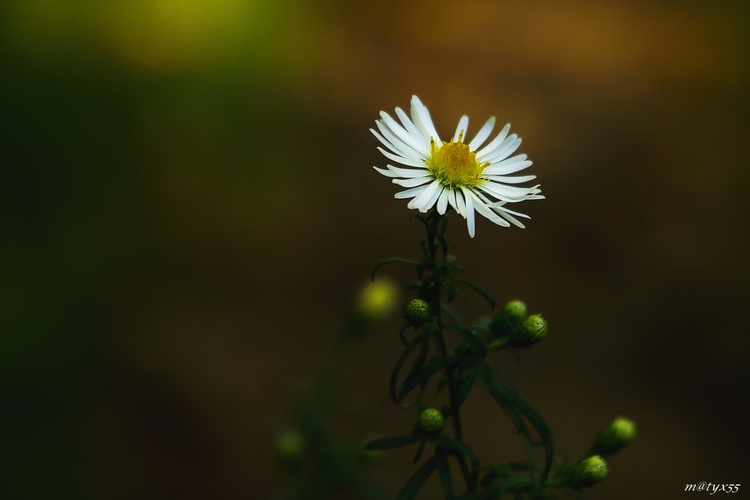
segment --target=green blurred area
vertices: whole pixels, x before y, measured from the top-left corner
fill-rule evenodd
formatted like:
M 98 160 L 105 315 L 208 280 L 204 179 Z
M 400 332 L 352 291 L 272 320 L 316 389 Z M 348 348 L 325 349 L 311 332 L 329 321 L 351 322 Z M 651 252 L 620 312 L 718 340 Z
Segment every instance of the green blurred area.
M 639 424 L 639 438 L 590 498 L 678 497 L 688 481 L 741 482 L 747 472 L 748 338 L 740 313 L 747 303 L 750 204 L 740 189 L 748 184 L 750 45 L 745 2 L 454 2 L 403 2 L 142 0 L 127 2 L 20 0 L 0 3 L 0 200 L 2 283 L 0 338 L 0 496 L 4 498 L 267 498 L 284 488 L 274 452 L 275 436 L 291 423 L 292 402 L 325 362 L 346 306 L 377 260 L 394 255 L 414 258 L 421 234 L 391 184 L 370 168 L 385 163 L 369 130 L 379 111 L 406 105 L 414 92 L 429 106 L 439 131 L 449 134 L 462 113 L 470 115 L 470 136 L 491 114 L 520 134 L 548 200 L 524 208 L 533 218 L 525 231 L 503 230 L 481 220 L 473 241 L 457 216 L 449 229 L 468 273 L 502 300 L 521 297 L 551 320 L 550 338 L 520 363 L 510 362 L 528 399 L 546 416 L 561 446 L 575 456 L 595 430 L 623 412 Z M 403 432 L 412 417 L 380 401 L 399 346 L 393 323 L 355 349 L 342 389 L 345 409 L 339 428 L 364 433 Z M 475 437 L 500 456 L 506 434 L 476 402 Z M 378 474 L 387 489 L 396 490 L 408 472 L 409 457 L 393 456 Z M 491 440 L 477 429 L 494 428 Z

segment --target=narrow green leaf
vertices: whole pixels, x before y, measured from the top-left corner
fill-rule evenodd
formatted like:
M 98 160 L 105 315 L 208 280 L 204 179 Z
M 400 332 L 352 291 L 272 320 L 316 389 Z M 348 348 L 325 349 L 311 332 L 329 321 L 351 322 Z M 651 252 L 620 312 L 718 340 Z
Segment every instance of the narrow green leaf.
M 420 262 L 408 259 L 401 258 L 395 257 L 393 258 L 387 258 L 380 261 L 374 266 L 371 272 L 371 280 L 374 281 L 376 272 L 382 267 L 389 264 L 394 263 L 405 263 L 417 266 Z
M 436 465 L 438 474 L 446 499 L 450 500 L 454 498 L 452 480 L 450 474 L 450 470 L 445 455 L 439 454 L 437 457 L 437 461 Z
M 413 458 L 412 463 L 415 464 L 418 462 L 422 455 L 424 451 L 426 443 L 426 440 L 422 440 Z
M 404 382 L 400 390 L 397 394 L 397 401 L 402 399 L 412 390 L 418 386 L 427 383 L 430 378 L 442 370 L 447 366 L 455 362 L 453 356 L 446 358 L 435 356 L 422 370 L 420 374 L 412 380 Z
M 427 219 L 419 214 L 411 214 L 409 217 L 410 221 L 412 219 L 420 220 L 419 221 L 426 226 L 424 227 L 429 230 L 429 227 Z
M 488 471 L 487 472 L 480 482 L 481 487 L 485 487 L 496 479 L 499 478 L 503 478 L 507 477 L 508 473 L 507 469 L 492 465 L 482 466 L 482 470 Z
M 477 378 L 482 366 L 481 361 L 476 361 L 472 366 L 461 382 L 461 384 L 457 393 L 457 406 L 460 406 L 467 398 Z
M 518 395 L 518 393 L 505 387 L 486 366 L 480 371 L 479 376 L 492 396 L 497 401 L 525 439 L 528 440 L 528 447 L 532 444 L 531 438 L 522 417 L 526 418 L 536 430 L 540 438 L 544 453 L 545 462 L 540 481 L 544 481 L 551 470 L 554 451 L 554 445 L 550 431 L 546 423 L 536 410 Z M 532 449 L 530 453 L 530 459 L 535 463 L 535 456 Z
M 479 458 L 467 444 L 463 442 L 446 435 L 443 434 L 436 436 L 436 442 L 442 445 L 450 451 L 452 455 L 456 456 L 457 458 L 461 457 L 465 457 L 467 458 L 476 465 L 479 465 Z
M 389 382 L 389 395 L 394 402 L 398 404 L 400 400 L 397 396 L 396 388 L 399 374 L 403 365 L 408 358 L 411 352 L 420 344 L 424 334 L 420 334 L 411 341 L 405 348 L 403 352 L 397 361 L 391 373 L 391 376 Z
M 447 287 L 447 293 L 446 302 L 451 303 L 455 298 L 456 292 L 456 288 L 452 281 L 448 281 L 446 285 Z
M 486 299 L 493 309 L 496 307 L 496 301 L 488 291 L 482 287 L 475 283 L 471 281 L 458 278 L 453 278 L 454 281 L 467 285 L 481 295 Z
M 400 436 L 394 437 L 380 438 L 369 442 L 365 445 L 365 449 L 369 451 L 382 450 L 396 448 L 408 445 L 420 441 L 424 440 L 423 436 L 414 434 L 410 435 Z
M 533 470 L 537 469 L 537 459 L 531 442 L 531 438 L 526 425 L 522 416 L 516 408 L 511 404 L 506 395 L 507 390 L 495 376 L 485 363 L 482 363 L 482 369 L 480 370 L 479 377 L 488 392 L 498 404 L 516 429 L 523 443 Z
M 451 320 L 455 322 L 458 325 L 463 325 L 463 320 L 459 314 L 450 306 L 443 302 L 441 305 L 441 309 L 450 316 Z
M 428 335 L 422 335 L 422 341 L 421 341 L 418 355 L 404 381 L 405 383 L 411 381 L 420 373 L 424 366 L 429 352 L 429 340 L 430 340 Z
M 446 230 L 448 221 L 448 217 L 442 217 L 440 231 L 439 230 L 439 235 L 444 235 Z
M 487 351 L 482 341 L 469 329 L 460 329 L 460 333 L 464 341 L 475 351 L 478 356 L 483 357 L 485 356 Z
M 496 498 L 493 492 L 489 491 L 483 491 L 485 492 L 471 493 L 466 493 L 457 497 L 453 497 L 453 500 L 495 500 Z
M 508 394 L 512 403 L 519 409 L 534 427 L 539 435 L 543 447 L 545 458 L 545 464 L 540 481 L 544 481 L 547 477 L 551 469 L 552 465 L 554 450 L 554 445 L 551 433 L 546 423 L 539 413 L 530 405 L 524 400 L 514 391 L 509 391 Z
M 516 492 L 529 491 L 533 489 L 535 484 L 534 478 L 531 476 L 518 476 L 509 479 L 501 483 L 491 486 L 492 490 L 497 494 L 501 494 L 509 491 Z
M 433 457 L 427 461 L 418 469 L 414 473 L 407 482 L 397 496 L 397 500 L 411 500 L 415 499 L 421 488 L 430 476 L 435 471 L 436 465 L 436 458 Z

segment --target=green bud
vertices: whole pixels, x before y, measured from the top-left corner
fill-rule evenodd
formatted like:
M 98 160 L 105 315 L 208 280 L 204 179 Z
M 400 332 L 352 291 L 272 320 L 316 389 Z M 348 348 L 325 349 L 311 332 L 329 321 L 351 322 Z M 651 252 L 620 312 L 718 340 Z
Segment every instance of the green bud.
M 505 304 L 504 308 L 500 313 L 501 316 L 510 320 L 514 320 L 518 321 L 522 320 L 526 317 L 527 313 L 527 309 L 525 303 L 519 300 L 512 300 Z
M 526 317 L 527 311 L 525 303 L 519 300 L 513 300 L 506 303 L 502 310 L 496 315 L 490 326 L 490 330 L 495 337 L 503 337 L 508 335 L 514 330 L 518 328 Z
M 405 317 L 412 325 L 419 325 L 425 322 L 430 316 L 430 306 L 423 299 L 412 299 L 407 305 L 405 309 Z
M 608 456 L 616 453 L 629 445 L 636 438 L 636 428 L 635 424 L 632 420 L 622 417 L 618 417 L 608 428 L 600 432 L 595 438 L 592 445 L 592 452 L 602 456 Z
M 277 448 L 280 456 L 285 459 L 297 459 L 302 457 L 306 446 L 304 437 L 298 429 L 292 429 L 286 431 L 279 435 L 277 442 Z
M 434 408 L 427 408 L 420 413 L 418 421 L 419 427 L 431 433 L 435 433 L 441 430 L 444 424 L 444 418 L 441 412 Z
M 567 486 L 577 489 L 593 486 L 595 484 L 602 481 L 608 475 L 608 466 L 606 461 L 599 455 L 593 455 L 582 460 L 573 466 L 570 470 L 570 474 L 567 481 Z
M 539 313 L 527 317 L 523 322 L 521 328 L 513 332 L 509 339 L 508 346 L 515 348 L 527 348 L 543 339 L 548 334 L 548 324 Z

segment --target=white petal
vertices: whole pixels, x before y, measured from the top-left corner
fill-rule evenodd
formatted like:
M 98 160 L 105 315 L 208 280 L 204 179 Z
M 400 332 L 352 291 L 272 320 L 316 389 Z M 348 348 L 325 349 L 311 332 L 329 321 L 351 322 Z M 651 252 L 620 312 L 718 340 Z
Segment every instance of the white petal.
M 523 188 L 508 186 L 490 181 L 478 185 L 477 189 L 481 190 L 503 201 L 512 202 L 522 201 L 528 198 L 529 195 L 533 195 L 539 192 L 536 187 L 528 188 Z
M 424 167 L 424 161 L 407 158 L 400 156 L 394 154 L 387 151 L 380 147 L 376 147 L 383 155 L 392 160 L 407 166 L 420 167 Z
M 522 141 L 522 139 L 516 137 L 515 141 L 504 146 L 498 147 L 496 151 L 487 155 L 482 159 L 485 161 L 496 162 L 496 161 L 504 159 L 509 156 L 518 149 Z
M 460 119 L 458 124 L 454 135 L 452 139 L 453 142 L 459 142 L 459 135 L 461 138 L 461 142 L 465 141 L 468 125 L 469 119 L 467 115 L 463 115 Z
M 438 199 L 437 204 L 437 210 L 440 215 L 445 214 L 447 208 L 449 195 L 450 191 L 447 187 L 441 193 Z
M 478 213 L 497 225 L 504 227 L 509 227 L 510 225 L 507 221 L 498 216 L 490 207 L 491 203 L 479 193 L 470 190 L 470 196 L 472 196 L 474 200 L 474 207 Z
M 477 134 L 472 140 L 469 144 L 469 149 L 472 151 L 476 151 L 479 146 L 485 141 L 491 132 L 494 126 L 495 122 L 495 117 L 493 116 L 485 123 Z
M 505 176 L 493 175 L 485 176 L 483 171 L 483 177 L 487 177 L 493 182 L 507 184 L 517 184 L 527 182 L 535 179 L 537 177 L 534 175 L 518 176 Z
M 382 120 L 385 125 L 405 143 L 418 151 L 424 147 L 424 143 L 411 136 L 405 128 L 385 112 L 381 111 L 380 114 Z
M 474 206 L 473 199 L 468 188 L 462 186 L 461 190 L 464 195 L 466 204 L 467 226 L 470 237 L 474 238 L 475 232 L 475 221 Z
M 456 212 L 460 214 L 461 212 L 459 211 L 458 204 L 456 200 L 456 191 L 451 189 L 449 190 L 448 191 L 448 200 L 450 204 Z
M 417 128 L 418 128 L 428 143 L 432 138 L 438 146 L 442 144 L 433 123 L 428 110 L 422 103 L 417 96 L 412 96 L 411 109 L 412 120 Z
M 484 169 L 481 173 L 489 175 L 504 175 L 511 174 L 529 167 L 534 163 L 525 159 L 526 155 L 518 155 L 518 156 L 500 161 L 500 162 L 492 164 Z M 518 158 L 518 160 L 514 160 L 514 158 Z
M 497 210 L 499 214 L 499 212 L 503 212 L 511 214 L 528 219 L 532 218 L 526 214 L 525 214 L 511 210 L 506 207 L 504 202 L 499 203 L 495 203 L 490 205 L 493 210 Z
M 467 218 L 466 211 L 466 204 L 463 196 L 460 191 L 454 190 L 455 195 L 456 207 L 456 211 L 465 219 Z
M 420 159 L 423 155 L 412 148 L 399 139 L 383 124 L 378 120 L 376 120 L 376 125 L 383 135 L 378 134 L 375 130 L 371 129 L 371 131 L 381 142 L 385 146 L 395 154 L 414 159 Z
M 496 144 L 493 148 L 489 148 L 489 145 L 482 150 L 481 157 L 482 161 L 489 161 L 490 158 L 494 158 L 498 156 L 498 152 L 502 153 L 505 149 L 509 147 L 518 137 L 516 134 L 512 134 L 506 137 L 503 141 L 498 144 Z M 480 156 L 479 151 L 477 156 Z
M 491 152 L 503 142 L 506 138 L 510 128 L 510 124 L 508 122 L 503 128 L 496 138 L 494 139 L 488 144 L 483 148 L 477 152 L 477 157 L 481 158 L 485 154 Z
M 427 188 L 424 186 L 416 187 L 402 191 L 398 192 L 394 195 L 394 198 L 399 199 L 413 198 L 423 192 Z
M 387 177 L 393 178 L 398 176 L 386 169 L 382 169 L 375 166 L 373 166 L 374 169 L 381 174 Z
M 427 177 L 414 178 L 404 179 L 393 179 L 392 182 L 400 186 L 407 188 L 423 185 L 431 181 L 431 179 L 428 175 Z
M 528 218 L 530 218 L 524 214 L 522 214 L 515 212 L 509 210 L 504 207 L 493 207 L 493 210 L 505 219 L 522 229 L 526 226 L 517 219 L 511 215 L 511 213 Z
M 438 189 L 440 185 L 439 181 L 433 180 L 431 184 L 423 188 L 422 192 L 408 203 L 407 207 L 411 209 L 421 209 L 429 200 L 432 196 Z
M 419 208 L 420 212 L 424 213 L 431 209 L 435 204 L 439 197 L 445 189 L 444 185 L 440 185 L 437 190 L 435 190 L 431 197 L 423 204 L 421 208 Z
M 413 178 L 420 177 L 426 177 L 431 175 L 430 171 L 426 168 L 418 169 L 402 168 L 389 165 L 387 167 L 392 174 L 391 177 Z
M 397 115 L 406 129 L 410 134 L 413 137 L 417 140 L 420 141 L 424 150 L 428 150 L 429 146 L 429 141 L 424 138 L 422 134 L 405 112 L 401 108 L 397 107 L 395 111 Z

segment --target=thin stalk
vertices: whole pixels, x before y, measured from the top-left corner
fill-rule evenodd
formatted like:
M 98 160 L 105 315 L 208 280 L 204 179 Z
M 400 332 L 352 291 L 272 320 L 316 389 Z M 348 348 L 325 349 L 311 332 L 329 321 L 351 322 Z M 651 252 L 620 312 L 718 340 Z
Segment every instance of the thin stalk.
M 442 263 L 438 265 L 438 251 L 437 236 L 442 218 L 434 209 L 427 218 L 427 240 L 428 258 L 433 264 L 432 272 L 434 279 L 429 289 L 427 298 L 431 308 L 435 313 L 437 324 L 437 333 L 439 354 L 444 359 L 448 359 L 448 352 L 444 337 L 443 330 L 441 300 L 441 296 L 444 277 L 444 267 L 446 255 L 443 255 Z M 455 438 L 462 442 L 462 429 L 458 402 L 457 389 L 455 381 L 454 366 L 446 366 L 445 371 L 449 394 L 451 419 Z M 465 457 L 461 456 L 458 460 L 466 485 L 467 492 L 476 491 L 476 474 L 469 472 Z

